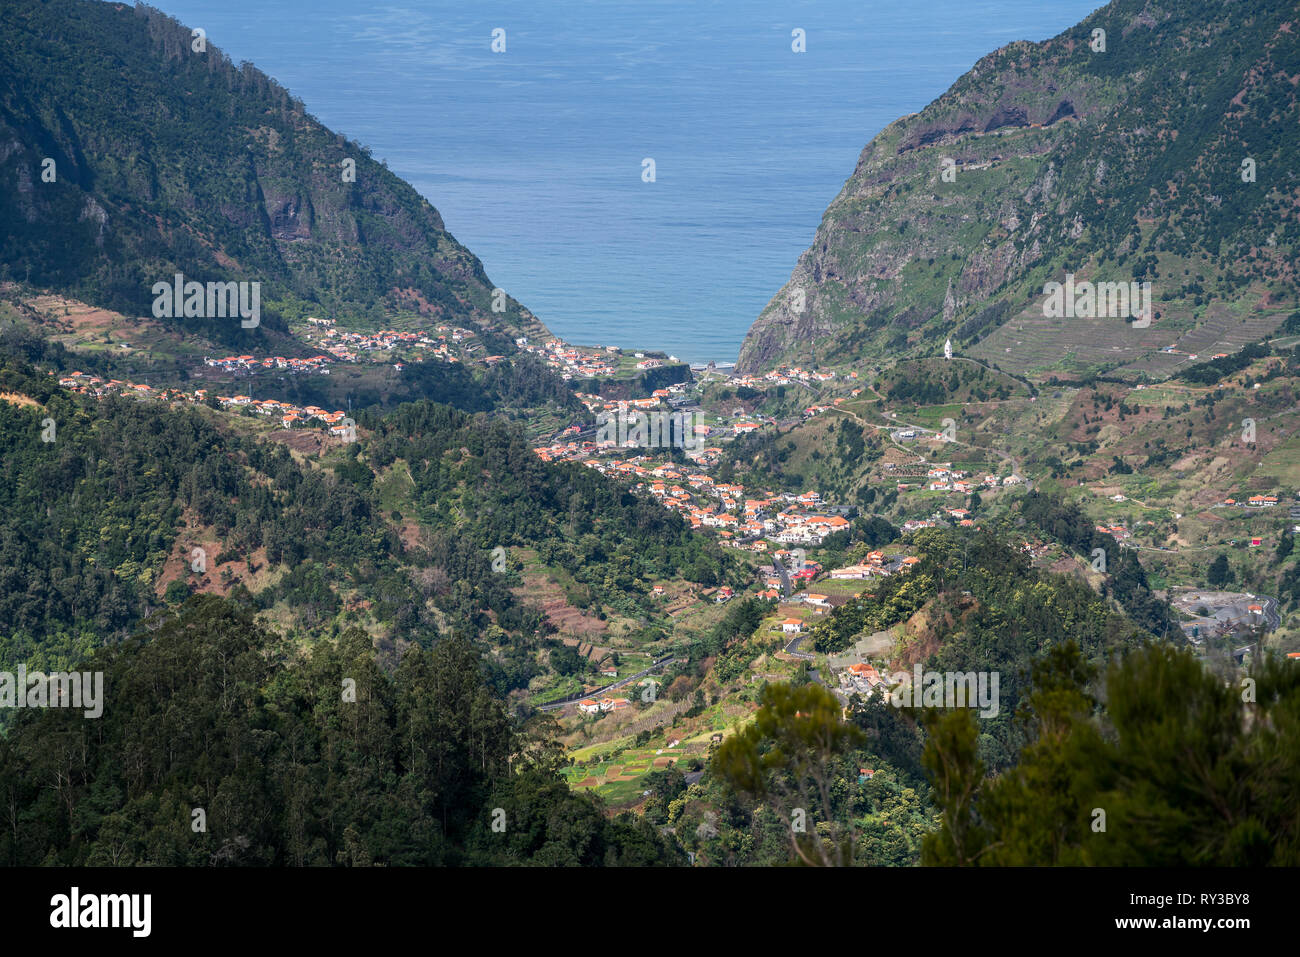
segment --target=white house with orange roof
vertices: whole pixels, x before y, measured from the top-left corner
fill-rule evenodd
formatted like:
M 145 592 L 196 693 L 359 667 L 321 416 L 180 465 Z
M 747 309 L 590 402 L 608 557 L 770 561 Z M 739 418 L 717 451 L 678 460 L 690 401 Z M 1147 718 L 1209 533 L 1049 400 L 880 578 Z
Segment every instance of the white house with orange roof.
M 868 578 L 876 571 L 870 565 L 862 564 L 856 564 L 832 570 L 830 573 L 831 578 L 837 580 L 859 580 Z

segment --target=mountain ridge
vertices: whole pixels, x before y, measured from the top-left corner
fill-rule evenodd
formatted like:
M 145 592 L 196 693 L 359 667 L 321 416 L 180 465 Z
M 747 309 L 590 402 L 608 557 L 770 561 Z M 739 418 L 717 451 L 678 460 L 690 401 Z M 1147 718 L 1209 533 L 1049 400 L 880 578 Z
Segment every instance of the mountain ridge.
M 496 291 L 477 258 L 449 234 L 436 208 L 357 143 L 323 126 L 285 88 L 247 62 L 237 66 L 205 38 L 155 9 L 70 0 L 5 6 L 0 51 L 0 178 L 16 187 L 0 191 L 0 217 L 11 225 L 0 245 L 0 275 L 57 289 L 127 313 L 149 314 L 152 284 L 182 272 L 187 279 L 261 281 L 269 331 L 283 330 L 278 312 L 334 311 L 377 320 L 400 310 L 472 326 L 498 352 L 512 352 L 518 335 L 550 335 L 534 314 Z M 240 334 L 219 328 L 217 334 L 234 343 Z
M 1296 150 L 1296 86 L 1300 73 L 1295 10 L 1289 4 L 1178 4 L 1116 0 L 1042 44 L 1019 40 L 987 55 L 925 109 L 891 123 L 868 143 L 788 281 L 758 316 L 743 344 L 737 367 L 750 372 L 803 360 L 838 365 L 885 354 L 936 355 L 948 335 L 978 358 L 1006 360 L 1008 372 L 1104 371 L 1112 344 L 1123 351 L 1125 374 L 1163 378 L 1170 369 L 1155 353 L 1171 339 L 1222 322 L 1221 302 L 1250 295 L 1251 339 L 1275 329 L 1297 297 L 1292 266 L 1294 206 L 1300 183 L 1285 158 Z M 1159 329 L 1142 332 L 1091 323 L 1071 356 L 1031 354 L 1033 345 L 1051 346 L 1046 330 L 1031 345 L 1007 336 L 973 349 L 1017 316 L 1035 319 L 1043 285 L 1069 272 L 1112 281 L 1153 280 Z M 1245 182 L 1243 159 L 1251 158 L 1257 181 Z

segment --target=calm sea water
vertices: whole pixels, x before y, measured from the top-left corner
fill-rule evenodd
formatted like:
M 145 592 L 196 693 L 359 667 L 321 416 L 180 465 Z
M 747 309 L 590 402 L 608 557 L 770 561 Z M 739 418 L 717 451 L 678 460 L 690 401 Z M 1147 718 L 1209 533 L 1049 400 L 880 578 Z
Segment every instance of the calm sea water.
M 1045 40 L 1085 17 L 1101 0 L 955 0 L 702 3 L 698 0 L 424 3 L 332 0 L 153 0 L 154 4 L 206 35 L 235 61 L 249 60 L 292 90 L 323 123 L 362 142 L 439 208 L 451 233 L 481 258 L 489 275 L 569 342 L 659 348 L 691 361 L 733 361 L 749 324 L 785 280 L 869 139 L 888 123 L 931 102 L 985 53 L 1015 39 Z M 806 53 L 792 52 L 792 30 L 805 31 Z M 495 28 L 505 29 L 505 53 L 490 50 Z M 655 182 L 642 179 L 645 159 L 654 160 Z

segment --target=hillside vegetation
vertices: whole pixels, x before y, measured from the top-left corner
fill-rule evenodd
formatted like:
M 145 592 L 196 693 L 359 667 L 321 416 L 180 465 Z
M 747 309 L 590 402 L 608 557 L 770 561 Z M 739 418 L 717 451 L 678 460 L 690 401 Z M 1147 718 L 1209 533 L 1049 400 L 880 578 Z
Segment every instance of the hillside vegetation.
M 949 335 L 957 348 L 1013 372 L 1122 370 L 1128 377 L 1164 378 L 1179 360 L 1158 351 L 1176 341 L 1184 353 L 1231 352 L 1272 332 L 1296 307 L 1296 213 L 1300 181 L 1292 159 L 1300 150 L 1296 77 L 1300 75 L 1300 39 L 1294 5 L 1280 0 L 1256 3 L 1203 0 L 1115 0 L 1047 42 L 1015 42 L 989 54 L 925 109 L 892 123 L 869 143 L 786 285 L 762 311 L 743 344 L 739 365 L 747 372 L 795 362 L 842 365 L 868 357 L 939 354 Z M 1042 314 L 1043 286 L 1068 274 L 1093 282 L 1150 282 L 1155 318 L 1148 328 L 1134 328 L 1125 317 L 1049 319 Z
M 182 323 L 232 345 L 272 341 L 288 315 L 339 312 L 380 320 L 389 311 L 415 311 L 433 320 L 459 322 L 478 330 L 496 353 L 513 351 L 513 336 L 546 333 L 536 318 L 512 299 L 494 313 L 491 284 L 479 260 L 447 233 L 437 209 L 371 155 L 368 148 L 324 127 L 282 86 L 249 63 L 234 64 L 212 44 L 152 7 L 71 0 L 6 3 L 0 13 L 0 177 L 10 186 L 0 191 L 0 277 L 54 288 L 129 314 L 150 315 L 153 284 L 183 273 L 188 281 L 260 281 L 266 314 L 259 329 L 241 329 L 238 322 L 187 319 Z

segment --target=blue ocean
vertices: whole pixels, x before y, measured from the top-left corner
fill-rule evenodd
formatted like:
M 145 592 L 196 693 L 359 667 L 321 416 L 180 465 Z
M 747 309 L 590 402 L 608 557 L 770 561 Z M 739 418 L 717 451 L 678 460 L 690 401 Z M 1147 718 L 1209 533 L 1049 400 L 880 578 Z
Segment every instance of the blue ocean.
M 859 0 L 709 3 L 698 0 L 576 0 L 526 3 L 360 2 L 356 0 L 152 0 L 156 6 L 206 35 L 235 61 L 249 60 L 292 90 L 323 123 L 363 143 L 439 208 L 451 233 L 482 259 L 488 275 L 568 342 L 662 349 L 687 361 L 734 361 L 748 326 L 780 287 L 871 137 L 895 118 L 922 109 L 986 53 L 1012 40 L 1050 38 L 1100 6 L 1100 0 L 923 0 L 890 4 Z

